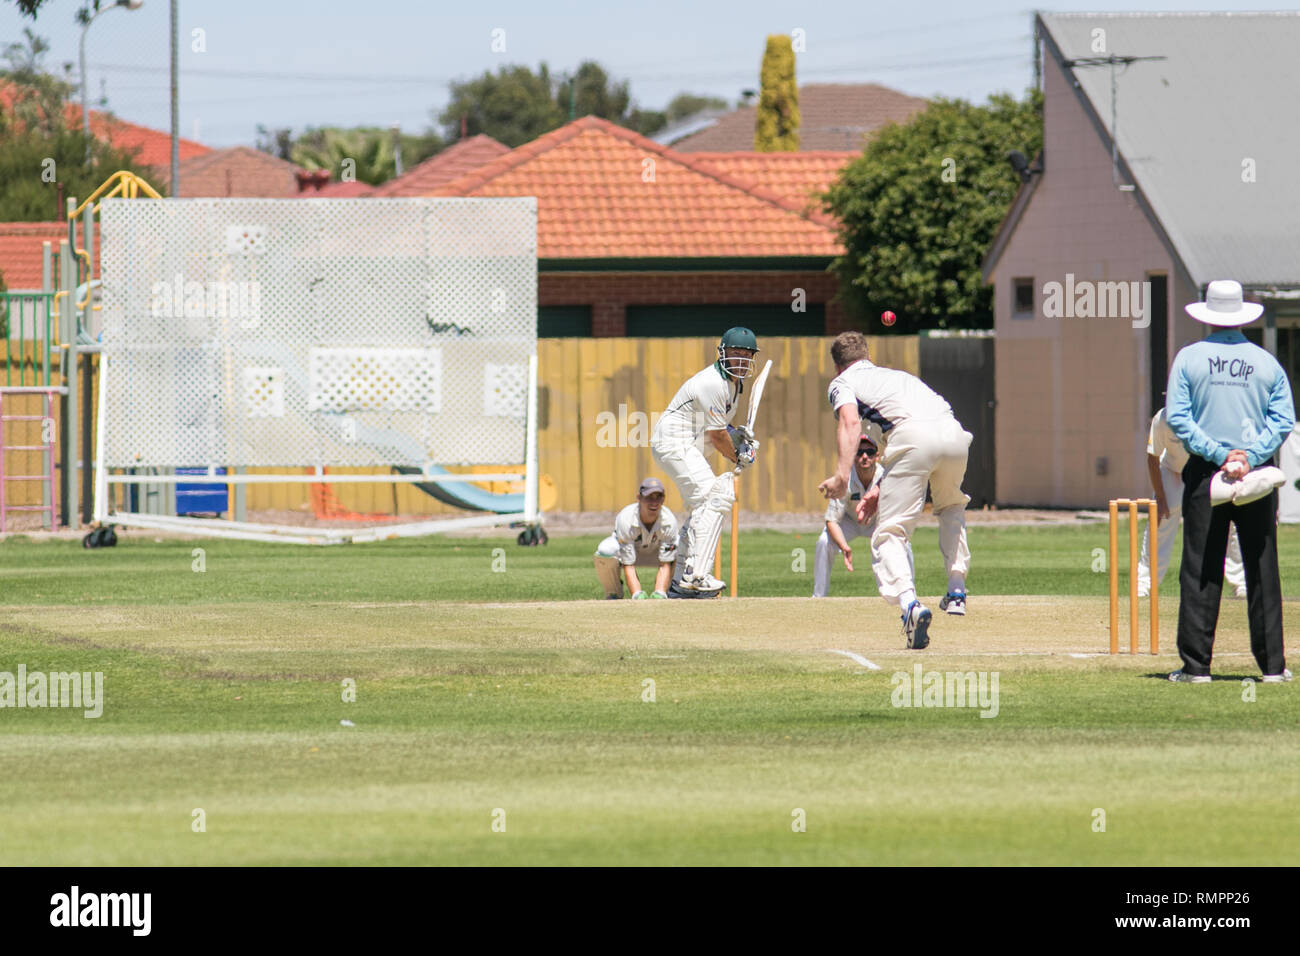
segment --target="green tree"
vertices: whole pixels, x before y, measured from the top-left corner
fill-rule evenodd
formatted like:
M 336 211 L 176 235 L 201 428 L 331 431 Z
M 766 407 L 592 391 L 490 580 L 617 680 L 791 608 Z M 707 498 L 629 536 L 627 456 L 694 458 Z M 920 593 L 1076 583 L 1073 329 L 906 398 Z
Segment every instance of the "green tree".
M 622 125 L 645 136 L 649 136 L 662 129 L 668 124 L 667 114 L 663 111 L 645 110 L 635 107 L 627 116 Z
M 462 116 L 465 120 L 467 136 L 485 134 L 513 148 L 561 126 L 566 121 L 567 111 L 558 106 L 548 67 L 543 63 L 535 75 L 527 66 L 501 66 L 495 74 L 485 71 L 480 77 L 466 81 L 455 81 L 450 84 L 450 103 L 438 116 L 447 138 L 452 141 L 460 139 Z
M 872 327 L 872 331 L 911 334 L 922 328 L 992 328 L 992 292 L 981 276 L 981 262 L 1021 183 L 1007 162 L 1006 153 L 1016 148 L 1032 158 L 1042 148 L 1042 97 L 1035 89 L 1022 102 L 1004 93 L 992 97 L 981 107 L 961 100 L 937 99 L 905 124 L 891 124 L 880 130 L 823 196 L 825 208 L 839 220 L 845 252 L 831 267 L 838 277 L 843 300 L 850 311 L 864 318 L 889 308 L 900 320 L 890 329 Z
M 257 124 L 256 129 L 255 149 L 289 162 L 293 150 L 294 142 L 293 132 L 291 128 L 269 128 L 262 124 Z
M 97 189 L 109 172 L 125 168 L 150 179 L 156 178 L 155 171 L 136 162 L 133 155 L 92 137 L 89 144 L 91 163 L 86 164 L 87 142 L 78 122 L 70 126 L 66 100 L 73 87 L 43 71 L 42 61 L 49 44 L 28 30 L 25 44 L 11 43 L 4 50 L 5 68 L 0 69 L 0 82 L 10 85 L 14 96 L 12 110 L 0 110 L 0 221 L 50 221 L 61 218 L 64 212 L 59 206 L 59 186 L 63 196 L 84 198 Z
M 38 12 L 50 0 L 12 0 L 18 8 L 22 15 L 35 20 Z M 86 0 L 75 15 L 76 21 L 84 23 L 95 12 L 99 10 L 103 0 Z
M 761 91 L 756 116 L 754 147 L 758 152 L 798 151 L 800 116 L 798 105 L 798 91 L 795 78 L 795 56 L 790 35 L 770 35 L 767 39 L 761 70 Z
M 556 104 L 567 120 L 570 114 L 570 105 L 572 101 L 574 118 L 592 115 L 620 124 L 625 122 L 631 101 L 628 82 L 614 83 L 603 68 L 595 61 L 584 61 L 572 77 L 567 77 L 557 85 Z
M 666 107 L 665 111 L 668 122 L 676 122 L 698 112 L 711 109 L 718 110 L 726 110 L 729 105 L 725 99 L 718 97 L 700 95 L 688 93 L 680 93 L 673 98 Z

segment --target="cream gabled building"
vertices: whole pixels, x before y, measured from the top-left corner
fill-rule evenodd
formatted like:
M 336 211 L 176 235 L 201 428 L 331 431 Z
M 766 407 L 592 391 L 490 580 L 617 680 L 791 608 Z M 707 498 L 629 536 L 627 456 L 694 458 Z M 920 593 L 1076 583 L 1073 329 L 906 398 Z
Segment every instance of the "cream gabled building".
M 1044 145 L 985 259 L 983 277 L 995 287 L 997 497 L 1003 504 L 1102 507 L 1109 498 L 1148 493 L 1144 442 L 1150 417 L 1162 404 L 1168 365 L 1180 347 L 1202 337 L 1202 327 L 1182 311 L 1215 278 L 1236 278 L 1267 311 L 1247 334 L 1276 354 L 1294 381 L 1300 359 L 1300 88 L 1300 13 L 1049 14 L 1036 17 L 1044 98 Z

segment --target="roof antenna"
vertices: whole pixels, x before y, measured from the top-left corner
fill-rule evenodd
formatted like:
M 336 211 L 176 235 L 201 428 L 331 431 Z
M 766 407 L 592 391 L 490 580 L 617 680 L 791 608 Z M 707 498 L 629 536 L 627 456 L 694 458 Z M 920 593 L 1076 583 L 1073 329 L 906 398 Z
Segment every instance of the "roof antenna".
M 1087 57 L 1065 60 L 1064 64 L 1067 68 L 1109 65 L 1111 76 L 1111 126 L 1110 130 L 1113 183 L 1120 191 L 1132 192 L 1135 188 L 1134 184 L 1121 184 L 1119 178 L 1117 136 L 1117 65 L 1122 64 L 1126 70 L 1131 63 L 1141 61 L 1166 60 L 1166 56 L 1120 56 L 1112 54 L 1107 56 Z

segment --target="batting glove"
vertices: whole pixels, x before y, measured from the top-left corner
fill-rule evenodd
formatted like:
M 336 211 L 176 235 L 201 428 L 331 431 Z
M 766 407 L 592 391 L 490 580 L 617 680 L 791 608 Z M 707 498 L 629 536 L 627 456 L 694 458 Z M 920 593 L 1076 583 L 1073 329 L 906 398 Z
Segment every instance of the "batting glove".
M 667 599 L 667 594 L 663 591 L 656 590 L 651 596 L 652 599 Z
M 633 600 L 644 600 L 648 597 L 644 591 L 644 590 L 635 593 L 632 597 Z

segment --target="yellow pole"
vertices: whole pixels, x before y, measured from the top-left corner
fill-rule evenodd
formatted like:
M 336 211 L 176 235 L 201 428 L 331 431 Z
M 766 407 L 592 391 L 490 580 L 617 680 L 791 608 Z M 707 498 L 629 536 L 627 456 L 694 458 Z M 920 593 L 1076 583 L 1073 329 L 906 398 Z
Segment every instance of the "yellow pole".
M 1159 583 L 1158 566 L 1157 527 L 1158 518 L 1156 501 L 1152 500 L 1148 502 L 1149 516 L 1149 556 L 1151 585 L 1150 586 L 1151 607 L 1150 614 L 1150 653 L 1155 656 L 1158 652 L 1158 593 Z
M 1138 518 L 1138 502 L 1131 499 L 1128 503 L 1130 550 L 1129 581 L 1130 613 L 1130 653 L 1135 656 L 1139 651 L 1138 628 L 1138 593 L 1137 570 L 1139 558 L 1139 549 L 1138 544 L 1139 534 L 1137 526 Z
M 732 505 L 731 520 L 730 569 L 730 589 L 732 598 L 738 597 L 738 526 L 739 504 L 739 476 L 737 476 L 734 485 L 735 500 Z
M 1112 499 L 1109 503 L 1109 586 L 1110 608 L 1109 618 L 1110 628 L 1110 653 L 1118 655 L 1118 502 Z

